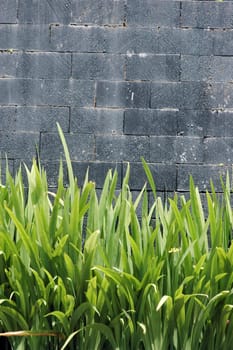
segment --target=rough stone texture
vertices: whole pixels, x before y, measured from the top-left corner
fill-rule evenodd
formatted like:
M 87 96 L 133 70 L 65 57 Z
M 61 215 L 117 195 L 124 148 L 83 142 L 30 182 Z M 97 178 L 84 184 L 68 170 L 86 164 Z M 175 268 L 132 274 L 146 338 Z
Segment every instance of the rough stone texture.
M 90 170 L 90 179 L 96 181 L 97 189 L 101 188 L 108 168 L 117 169 L 119 174 L 117 187 L 120 188 L 126 167 L 126 162 L 130 161 L 132 174 L 130 184 L 135 197 L 146 180 L 140 160 L 142 156 L 149 162 L 159 192 L 164 199 L 175 191 L 186 192 L 189 188 L 189 173 L 193 175 L 201 191 L 209 187 L 209 177 L 215 182 L 217 191 L 221 191 L 219 176 L 231 168 L 233 161 L 233 1 L 153 0 L 0 0 L 0 152 L 3 162 L 7 152 L 11 171 L 15 171 L 22 160 L 29 164 L 38 147 L 42 163 L 46 167 L 50 188 L 56 188 L 60 157 L 64 157 L 57 131 L 56 121 L 60 124 L 65 134 L 70 150 L 75 172 L 82 184 L 88 166 Z M 64 165 L 64 183 L 68 181 L 67 170 Z

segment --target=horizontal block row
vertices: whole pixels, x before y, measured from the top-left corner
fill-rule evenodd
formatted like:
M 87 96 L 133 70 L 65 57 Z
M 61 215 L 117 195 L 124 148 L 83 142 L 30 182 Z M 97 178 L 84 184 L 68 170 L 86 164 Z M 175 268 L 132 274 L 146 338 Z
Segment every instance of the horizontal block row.
M 195 109 L 199 110 L 229 108 L 233 108 L 233 85 L 229 83 L 224 84 L 220 83 L 191 82 L 171 83 L 163 83 L 112 81 L 99 81 L 95 85 L 95 81 L 88 80 L 62 79 L 58 80 L 44 79 L 14 79 L 4 78 L 0 80 L 0 105 L 39 105 L 85 107 L 136 108 L 144 108 L 161 109 L 165 108 L 180 109 Z
M 233 134 L 233 110 L 214 110 L 212 111 L 208 110 L 204 111 L 200 110 L 168 110 L 132 109 L 125 110 L 124 119 L 124 134 L 133 135 L 155 135 L 160 136 L 165 135 L 170 136 L 174 136 L 178 135 L 185 136 L 214 137 L 231 137 Z
M 232 84 L 211 83 L 199 82 L 164 83 L 134 82 L 121 82 L 99 81 L 97 82 L 96 99 L 96 107 L 103 107 L 147 108 L 158 109 L 166 108 L 189 109 L 202 109 L 229 108 L 233 107 L 233 101 L 232 97 L 233 93 L 233 88 Z
M 76 106 L 93 106 L 94 102 L 95 86 L 94 81 L 86 81 L 70 79 L 71 80 L 54 80 L 32 79 L 0 79 L 0 104 L 27 105 L 37 105 Z
M 231 137 L 233 134 L 233 110 L 186 110 L 166 109 L 162 110 L 152 109 L 125 109 L 88 108 L 68 107 L 42 106 L 5 106 L 0 108 L 0 131 L 26 132 L 57 132 L 56 122 L 60 124 L 64 132 L 68 132 L 69 130 L 73 133 L 82 134 L 109 135 L 115 135 L 154 136 L 197 136 L 202 138 L 207 137 Z
M 105 54 L 99 53 L 85 54 L 55 53 L 42 53 L 36 52 L 32 53 L 8 52 L 2 52 L 0 55 L 0 77 L 36 78 L 45 79 L 68 79 L 72 77 L 75 79 L 106 80 L 133 80 L 179 81 L 180 75 L 180 55 L 142 55 L 129 55 L 125 56 L 121 55 Z
M 200 81 L 229 82 L 233 81 L 233 57 L 211 56 L 202 56 L 162 54 L 134 54 L 118 55 L 97 53 L 84 53 L 80 54 L 43 52 L 26 53 L 14 52 L 0 52 L 0 78 L 8 77 L 50 79 L 67 79 L 71 78 L 83 80 L 132 80 L 173 82 L 184 81 Z
M 144 28 L 124 27 L 110 27 L 63 25 L 54 25 L 10 24 L 0 24 L 0 50 L 50 51 L 88 53 L 141 54 L 147 53 L 156 54 L 208 55 L 233 55 L 233 30 L 205 30 L 201 29 L 167 28 L 165 27 L 148 29 Z
M 28 0 L 21 0 L 18 2 L 15 0 L 1 0 L 0 9 L 0 23 L 20 23 L 43 24 L 55 23 L 66 24 L 74 23 L 79 24 L 106 25 L 121 25 L 154 27 L 158 26 L 179 27 L 179 26 L 203 28 L 233 28 L 232 16 L 231 15 L 233 9 L 232 2 L 228 1 L 219 2 L 207 1 L 176 1 L 148 0 L 143 2 L 139 0 L 120 0 L 116 1 L 112 0 L 99 0 L 95 2 L 84 0 L 70 0 L 65 2 L 61 0 L 50 0 L 49 2 L 45 0 L 36 1 Z
M 197 186 L 199 190 L 203 192 L 207 190 L 211 192 L 211 181 L 213 182 L 216 192 L 222 192 L 221 178 L 224 180 L 228 172 L 231 177 L 232 169 L 230 166 L 218 165 L 180 165 L 156 163 L 147 163 L 150 169 L 159 195 L 163 196 L 162 192 L 168 192 L 175 191 L 184 192 L 189 191 L 190 175 L 194 180 L 195 186 Z M 122 181 L 127 169 L 127 164 L 120 162 L 77 162 L 72 162 L 74 174 L 77 178 L 79 186 L 82 186 L 85 178 L 86 172 L 88 171 L 90 181 L 94 181 L 97 189 L 101 189 L 103 186 L 105 178 L 109 170 L 113 172 L 116 170 L 118 174 L 116 188 L 120 189 L 122 185 Z M 150 192 L 150 186 L 141 162 L 137 162 L 135 163 L 130 163 L 130 171 L 129 186 L 132 191 L 140 191 L 146 182 L 147 184 L 147 188 Z M 57 161 L 49 161 L 51 162 L 42 161 L 42 165 L 46 171 L 48 182 L 50 188 L 57 188 L 57 183 L 60 163 Z M 20 160 L 8 160 L 9 171 L 13 174 L 18 170 L 20 164 Z M 66 165 L 67 164 L 63 163 L 64 183 L 68 185 L 68 177 Z M 4 182 L 5 174 L 5 159 L 1 160 L 2 170 L 2 179 Z M 24 167 L 22 167 L 25 179 L 25 184 L 27 183 Z M 31 168 L 31 162 L 27 161 L 27 166 Z

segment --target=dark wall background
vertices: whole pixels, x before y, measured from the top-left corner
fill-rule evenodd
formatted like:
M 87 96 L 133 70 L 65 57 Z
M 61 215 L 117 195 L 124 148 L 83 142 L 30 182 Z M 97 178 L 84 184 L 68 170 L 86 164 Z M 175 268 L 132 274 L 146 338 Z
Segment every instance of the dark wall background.
M 61 148 L 56 128 L 56 120 L 60 123 L 66 135 L 75 169 L 81 182 L 86 169 L 90 165 L 90 177 L 97 182 L 97 187 L 101 187 L 107 168 L 118 168 L 120 185 L 126 161 L 131 161 L 131 188 L 136 191 L 141 187 L 145 179 L 140 161 L 141 155 L 150 163 L 159 191 L 188 191 L 188 174 L 192 173 L 201 191 L 205 190 L 211 176 L 219 189 L 219 174 L 231 168 L 233 158 L 233 2 L 229 1 L 107 0 L 0 0 L 0 149 L 2 159 L 7 153 L 11 169 L 17 169 L 20 160 L 29 161 L 36 153 L 37 143 L 42 161 L 48 171 L 50 186 L 56 186 L 57 165 L 61 154 Z

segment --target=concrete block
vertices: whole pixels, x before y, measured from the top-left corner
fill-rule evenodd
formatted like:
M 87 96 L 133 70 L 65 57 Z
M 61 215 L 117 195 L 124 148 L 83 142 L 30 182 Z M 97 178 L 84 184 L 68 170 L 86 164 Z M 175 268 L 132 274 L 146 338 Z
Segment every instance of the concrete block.
M 172 190 L 176 188 L 176 167 L 173 163 L 172 165 L 163 164 L 147 163 L 150 169 L 153 176 L 157 191 Z M 149 183 L 142 165 L 142 163 L 130 163 L 130 178 L 129 185 L 131 189 L 136 190 L 141 190 L 145 183 L 147 183 L 147 190 L 151 190 Z M 125 173 L 127 165 L 124 164 L 123 170 Z
M 77 161 L 90 161 L 94 159 L 94 135 L 78 134 L 65 134 L 66 139 L 68 146 L 70 154 L 72 160 Z M 40 156 L 43 161 L 48 160 L 59 160 L 64 157 L 61 141 L 57 133 L 41 133 L 40 152 Z
M 69 79 L 71 76 L 71 54 L 67 53 L 40 53 L 34 52 L 36 53 L 25 53 L 18 56 L 18 60 L 16 70 L 16 76 L 20 78 L 29 78 L 52 79 Z
M 180 71 L 180 55 L 154 55 L 141 54 L 135 55 L 126 58 L 126 80 L 136 80 L 169 81 L 179 81 Z
M 218 113 L 207 110 L 183 110 L 181 111 L 180 111 L 177 118 L 178 124 L 178 135 L 183 136 L 193 136 L 204 137 L 210 134 L 210 127 L 214 122 L 214 116 Z
M 9 24 L 13 23 L 17 23 L 17 0 L 1 0 L 0 5 L 0 23 L 5 23 Z
M 68 24 L 71 22 L 72 1 L 70 0 L 65 1 L 61 0 L 41 0 L 37 1 L 31 0 L 19 0 L 19 7 L 18 11 L 19 23 L 45 24 L 55 23 Z
M 180 54 L 182 49 L 183 33 L 184 32 L 180 29 L 176 28 L 170 28 L 163 27 L 159 28 L 157 33 L 158 39 L 158 47 L 157 52 L 161 54 Z
M 199 56 L 181 56 L 181 81 L 202 81 L 225 82 L 229 82 L 233 81 L 233 72 L 232 65 L 233 61 L 232 57 L 227 57 L 203 56 L 197 57 Z
M 104 54 L 96 54 L 73 54 L 72 65 L 72 75 L 74 79 L 107 80 L 124 80 L 124 57 L 120 55 Z
M 224 137 L 226 138 L 220 137 L 222 138 L 208 138 L 204 139 L 204 150 L 203 148 L 204 156 L 204 162 L 210 164 L 232 164 L 233 162 L 233 138 L 231 137 Z
M 110 169 L 112 170 L 112 175 L 116 169 L 117 170 L 118 176 L 117 186 L 118 190 L 121 186 L 121 167 L 122 167 L 120 163 L 112 162 L 72 162 L 72 163 L 74 174 L 77 178 L 79 187 L 80 186 L 82 186 L 84 181 L 87 170 L 88 170 L 88 177 L 89 181 L 91 181 L 95 182 L 95 186 L 100 189 L 103 188 L 103 185 L 107 174 Z
M 143 157 L 149 162 L 149 141 L 148 137 L 142 136 L 96 136 L 96 160 L 101 161 L 109 162 L 110 161 L 118 162 L 123 161 L 129 161 L 131 162 L 140 161 L 140 158 Z
M 6 132 L 9 130 L 17 132 L 18 131 L 33 132 L 52 131 L 56 132 L 57 130 L 56 122 L 58 122 L 62 128 L 64 132 L 67 132 L 69 128 L 69 107 L 42 107 L 36 106 L 32 107 L 26 106 L 21 107 L 17 107 L 0 107 L 0 131 L 4 131 Z
M 143 26 L 147 27 L 164 26 L 172 27 L 179 26 L 180 14 L 180 5 L 178 1 L 157 1 L 149 0 L 145 1 L 135 0 L 127 0 L 127 24 L 134 26 Z
M 150 84 L 145 82 L 146 83 L 140 82 L 119 82 L 101 81 L 97 81 L 96 100 L 96 107 L 116 107 L 123 108 L 121 107 L 132 108 L 144 108 L 149 107 L 150 93 Z
M 29 25 L 10 24 L 12 25 L 6 24 L 0 24 L 0 50 L 8 50 L 10 53 L 13 50 L 29 50 L 31 51 L 36 50 L 47 51 L 51 51 L 52 49 L 50 42 L 50 31 L 48 25 Z
M 71 132 L 97 134 L 105 134 L 114 135 L 123 133 L 123 121 L 124 111 L 120 109 L 111 109 L 89 108 L 71 108 L 71 119 L 70 126 Z
M 197 82 L 186 82 L 182 83 L 182 91 L 181 108 L 186 109 L 203 109 L 220 108 L 223 104 L 223 85 L 215 83 Z
M 216 191 L 222 191 L 222 188 L 220 178 L 221 176 L 225 176 L 227 171 L 230 171 L 230 167 L 218 165 L 178 165 L 178 174 L 177 185 L 178 191 L 189 191 L 189 179 L 190 175 L 193 177 L 195 185 L 198 187 L 199 191 L 207 191 L 205 190 L 211 191 L 210 180 L 212 180 L 214 184 Z
M 129 109 L 125 111 L 124 124 L 124 134 L 133 135 L 164 135 L 177 136 L 177 120 L 178 110 L 163 110 L 141 109 Z
M 7 52 L 0 52 L 0 77 L 2 78 L 6 77 L 29 78 L 52 79 L 69 79 L 71 76 L 71 54 L 47 53 L 23 53 L 15 52 L 11 53 Z
M 179 30 L 180 42 L 180 53 L 186 55 L 195 55 L 199 56 L 203 55 L 210 56 L 214 54 L 214 42 L 216 33 L 212 31 L 208 30 L 198 29 L 187 28 L 189 29 L 177 29 L 178 32 Z
M 162 136 L 151 136 L 150 139 L 150 158 L 149 158 L 151 163 L 175 163 L 176 161 L 176 137 Z
M 125 1 L 121 0 L 120 1 L 110 0 L 99 0 L 94 2 L 85 0 L 75 0 L 72 5 L 72 23 L 83 24 L 108 25 L 117 25 L 115 24 L 122 25 L 125 21 Z
M 203 152 L 202 139 L 198 138 L 190 137 L 179 137 L 157 136 L 151 136 L 150 139 L 150 162 L 177 163 L 198 163 L 203 161 Z
M 67 106 L 73 105 L 74 106 L 93 106 L 94 96 L 94 82 L 78 80 L 61 80 L 19 79 L 0 79 L 0 90 L 2 93 L 0 96 L 0 103 L 4 104 L 35 105 Z
M 222 31 L 218 30 L 220 31 L 215 31 L 214 34 L 213 41 L 214 39 L 213 50 L 213 54 L 217 56 L 217 55 L 221 56 L 232 56 L 233 54 L 233 31 L 229 30 L 225 31 Z
M 0 78 L 12 77 L 16 77 L 16 69 L 18 58 L 18 54 L 12 54 L 8 52 L 0 52 Z
M 176 109 L 181 107 L 183 95 L 182 94 L 182 85 L 179 83 L 152 83 L 151 86 L 151 108 L 155 109 L 168 108 Z
M 7 131 L 9 132 L 0 132 L 0 152 L 2 157 L 4 157 L 6 153 L 7 154 L 7 158 L 10 159 L 32 159 L 36 154 L 36 146 L 38 146 L 39 142 L 39 133 L 23 132 L 20 133 L 16 132 L 11 132 Z
M 233 23 L 232 16 L 233 6 L 232 2 L 223 2 L 197 1 L 193 1 L 189 2 L 184 1 L 182 2 L 181 19 L 181 25 L 185 27 L 204 28 L 233 28 Z
M 179 163 L 198 163 L 203 162 L 203 139 L 198 137 L 179 137 L 179 135 L 176 139 L 176 145 L 175 143 L 176 148 L 175 151 L 176 162 Z

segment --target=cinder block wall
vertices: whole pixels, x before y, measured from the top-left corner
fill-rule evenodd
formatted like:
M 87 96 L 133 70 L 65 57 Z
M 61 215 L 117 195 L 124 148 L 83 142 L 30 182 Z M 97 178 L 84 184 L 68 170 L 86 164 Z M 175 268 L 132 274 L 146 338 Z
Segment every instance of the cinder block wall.
M 233 159 L 233 1 L 121 0 L 0 0 L 0 143 L 1 159 L 7 154 L 12 171 L 18 167 L 20 160 L 28 162 L 36 155 L 36 144 L 39 150 L 41 159 L 48 172 L 50 186 L 56 186 L 57 167 L 62 151 L 56 128 L 56 120 L 60 123 L 68 141 L 75 171 L 81 182 L 87 167 L 90 166 L 90 177 L 96 181 L 97 187 L 101 188 L 107 169 L 118 167 L 120 187 L 127 160 L 131 162 L 131 188 L 136 191 L 140 189 L 145 180 L 140 161 L 142 155 L 151 166 L 159 191 L 188 191 L 188 174 L 192 174 L 201 191 L 205 190 L 211 176 L 219 189 L 219 175 L 232 167 Z

